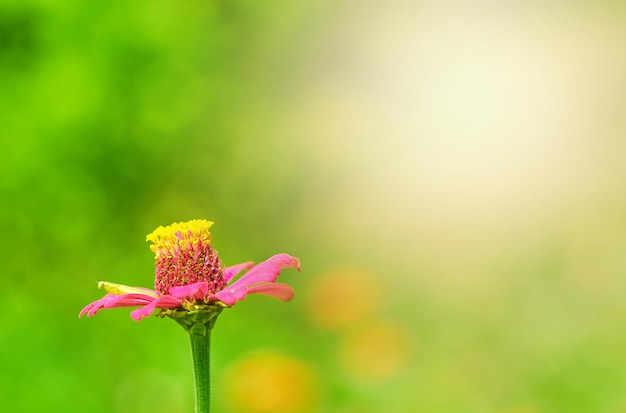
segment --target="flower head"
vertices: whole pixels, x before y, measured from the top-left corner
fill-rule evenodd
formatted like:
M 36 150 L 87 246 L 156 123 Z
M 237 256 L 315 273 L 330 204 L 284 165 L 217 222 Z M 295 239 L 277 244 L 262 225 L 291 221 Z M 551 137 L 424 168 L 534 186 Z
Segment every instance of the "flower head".
M 149 247 L 155 254 L 156 273 L 155 280 L 155 289 L 159 295 L 166 295 L 172 287 L 179 287 L 202 281 L 208 282 L 208 292 L 212 294 L 223 289 L 226 283 L 224 279 L 221 263 L 217 253 L 210 244 L 211 236 L 209 230 L 214 222 L 203 220 L 194 220 L 182 223 L 176 223 L 165 227 L 161 226 L 146 236 L 146 240 L 154 243 Z
M 105 282 L 101 282 L 97 285 L 108 292 L 103 298 L 87 305 L 78 315 L 94 316 L 99 310 L 118 307 L 141 307 L 131 312 L 131 317 L 137 321 L 151 314 L 158 308 L 167 313 L 182 310 L 187 312 L 202 311 L 209 309 L 220 310 L 242 300 L 249 294 L 254 293 L 266 295 L 285 301 L 292 300 L 294 293 L 292 287 L 275 281 L 283 268 L 295 268 L 299 270 L 299 260 L 287 254 L 277 254 L 255 266 L 251 261 L 228 267 L 223 267 L 216 250 L 211 246 L 211 235 L 209 231 L 214 222 L 203 220 L 193 220 L 158 228 L 145 238 L 152 243 L 151 249 L 155 254 L 155 290 Z M 244 270 L 248 271 L 231 284 L 233 279 Z

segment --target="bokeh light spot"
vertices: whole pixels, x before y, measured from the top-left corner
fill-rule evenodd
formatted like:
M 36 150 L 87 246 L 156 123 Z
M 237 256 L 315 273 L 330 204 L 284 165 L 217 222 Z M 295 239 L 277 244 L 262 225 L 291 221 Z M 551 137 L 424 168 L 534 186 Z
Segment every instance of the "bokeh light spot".
M 373 313 L 377 302 L 381 301 L 381 280 L 376 278 L 365 270 L 354 268 L 342 268 L 333 270 L 314 278 L 307 292 L 308 317 L 315 326 L 326 329 L 337 329 L 364 318 Z
M 225 399 L 229 411 L 240 413 L 303 413 L 315 410 L 319 402 L 319 380 L 312 366 L 302 361 L 286 355 L 270 351 L 261 351 L 244 357 L 233 364 L 223 377 Z

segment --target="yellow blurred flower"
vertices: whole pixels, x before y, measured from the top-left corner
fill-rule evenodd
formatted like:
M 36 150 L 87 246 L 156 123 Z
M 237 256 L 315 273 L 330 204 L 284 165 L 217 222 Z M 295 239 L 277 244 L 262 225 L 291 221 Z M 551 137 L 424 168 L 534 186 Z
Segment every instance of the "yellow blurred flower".
M 315 326 L 326 329 L 338 329 L 367 317 L 375 311 L 377 303 L 381 302 L 380 281 L 368 272 L 362 269 L 354 268 L 345 268 L 341 269 L 335 269 L 314 278 L 309 286 L 307 295 L 308 317 Z
M 319 379 L 313 367 L 305 362 L 289 356 L 275 352 L 268 351 L 256 352 L 241 359 L 232 365 L 223 377 L 225 401 L 229 411 L 237 413 L 304 413 L 314 411 L 318 405 L 320 397 Z

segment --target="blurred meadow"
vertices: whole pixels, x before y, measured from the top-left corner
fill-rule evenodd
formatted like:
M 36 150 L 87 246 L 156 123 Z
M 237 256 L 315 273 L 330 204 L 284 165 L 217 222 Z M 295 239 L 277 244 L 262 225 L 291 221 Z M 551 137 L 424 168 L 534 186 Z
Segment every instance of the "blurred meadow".
M 0 8 L 0 169 L 3 280 L 0 343 L 0 402 L 6 412 L 192 412 L 193 388 L 188 338 L 174 321 L 152 317 L 136 324 L 125 309 L 109 310 L 89 319 L 76 317 L 84 305 L 101 297 L 97 280 L 142 286 L 153 283 L 153 256 L 144 237 L 158 226 L 196 218 L 213 219 L 213 243 L 226 266 L 286 252 L 301 258 L 303 272 L 285 271 L 280 279 L 296 287 L 296 300 L 287 304 L 255 296 L 222 313 L 213 333 L 213 404 L 215 412 L 246 413 L 626 413 L 626 6 L 620 1 L 523 2 L 467 1 L 249 1 L 150 0 L 93 2 L 29 0 L 4 0 Z

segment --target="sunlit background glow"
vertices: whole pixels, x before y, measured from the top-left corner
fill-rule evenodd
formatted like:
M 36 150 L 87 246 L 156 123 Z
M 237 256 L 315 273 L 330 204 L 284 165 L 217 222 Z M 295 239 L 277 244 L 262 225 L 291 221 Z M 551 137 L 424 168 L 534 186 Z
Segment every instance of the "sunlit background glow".
M 153 279 L 153 257 L 144 239 L 157 226 L 194 218 L 213 219 L 213 242 L 226 266 L 286 251 L 302 259 L 302 273 L 285 272 L 281 280 L 294 286 L 297 298 L 288 304 L 254 296 L 220 316 L 212 340 L 213 407 L 218 411 L 238 413 L 380 413 L 384 412 L 613 413 L 625 410 L 626 334 L 626 162 L 626 8 L 619 2 L 375 1 L 314 2 L 190 1 L 151 0 L 95 2 L 6 1 L 0 8 L 0 128 L 3 254 L 0 398 L 6 411 L 123 412 L 192 411 L 193 387 L 187 337 L 174 322 L 153 318 L 135 324 L 124 310 L 105 312 L 91 319 L 77 319 L 78 310 L 100 296 L 95 284 L 100 280 L 150 287 Z

